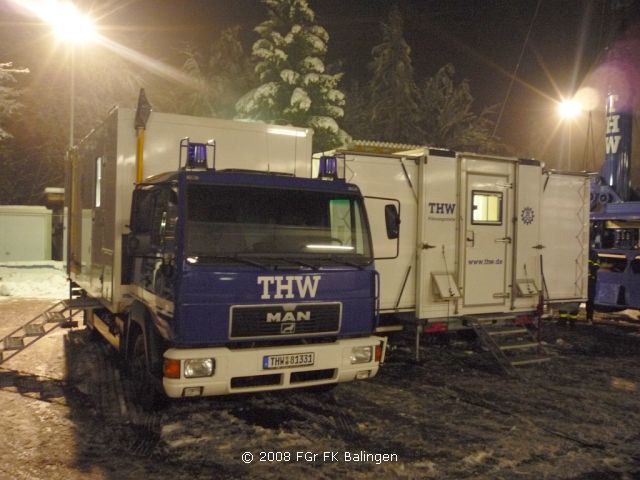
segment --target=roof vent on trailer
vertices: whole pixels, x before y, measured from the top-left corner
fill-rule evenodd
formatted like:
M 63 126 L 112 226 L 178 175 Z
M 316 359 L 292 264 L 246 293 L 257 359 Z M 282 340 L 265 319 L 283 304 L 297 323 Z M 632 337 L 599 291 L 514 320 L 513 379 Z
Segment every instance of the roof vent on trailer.
M 213 163 L 211 168 L 215 170 L 215 157 L 216 145 L 214 140 L 210 140 L 206 143 L 202 143 L 190 142 L 190 138 L 186 137 L 180 141 L 179 169 L 182 168 L 189 170 L 205 170 L 209 169 L 208 162 L 208 156 L 207 151 L 209 147 L 212 151 L 212 159 Z M 182 157 L 186 150 L 186 159 L 183 167 Z

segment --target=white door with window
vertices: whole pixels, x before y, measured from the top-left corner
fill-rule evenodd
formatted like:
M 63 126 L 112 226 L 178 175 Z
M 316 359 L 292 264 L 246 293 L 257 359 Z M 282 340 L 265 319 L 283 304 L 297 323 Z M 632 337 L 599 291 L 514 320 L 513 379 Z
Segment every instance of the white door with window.
M 466 202 L 467 213 L 464 223 L 464 246 L 465 256 L 463 268 L 464 284 L 463 302 L 465 307 L 474 306 L 492 306 L 506 304 L 508 296 L 507 283 L 508 254 L 511 242 L 509 216 L 510 187 L 508 175 L 467 173 Z

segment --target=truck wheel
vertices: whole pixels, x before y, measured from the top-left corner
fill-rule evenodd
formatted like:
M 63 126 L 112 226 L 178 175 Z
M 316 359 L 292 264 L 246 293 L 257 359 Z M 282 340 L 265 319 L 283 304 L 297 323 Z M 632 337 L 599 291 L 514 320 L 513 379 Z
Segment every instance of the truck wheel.
M 144 335 L 141 333 L 136 337 L 129 366 L 129 378 L 134 401 L 146 411 L 152 411 L 157 409 L 162 406 L 164 396 L 159 392 L 150 372 L 145 349 Z

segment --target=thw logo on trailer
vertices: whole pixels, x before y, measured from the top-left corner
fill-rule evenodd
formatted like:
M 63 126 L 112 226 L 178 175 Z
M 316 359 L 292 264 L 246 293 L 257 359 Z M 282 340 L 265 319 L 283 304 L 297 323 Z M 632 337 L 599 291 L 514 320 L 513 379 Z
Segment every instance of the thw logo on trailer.
M 451 215 L 455 213 L 455 209 L 456 205 L 455 203 L 443 203 L 431 202 L 427 205 L 429 205 L 431 214 L 443 214 L 441 215 L 447 214 Z
M 257 284 L 262 286 L 262 293 L 260 298 L 265 300 L 272 299 L 314 298 L 315 298 L 318 286 L 321 276 L 319 275 L 304 276 L 300 275 L 295 275 L 291 276 L 257 276 Z

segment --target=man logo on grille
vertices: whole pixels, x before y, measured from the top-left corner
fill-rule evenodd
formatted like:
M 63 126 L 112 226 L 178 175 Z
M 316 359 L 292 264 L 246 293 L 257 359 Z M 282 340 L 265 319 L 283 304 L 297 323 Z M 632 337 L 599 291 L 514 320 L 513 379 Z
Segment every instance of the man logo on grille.
M 284 323 L 281 325 L 281 329 L 280 333 L 283 334 L 291 334 L 295 333 L 295 323 Z

